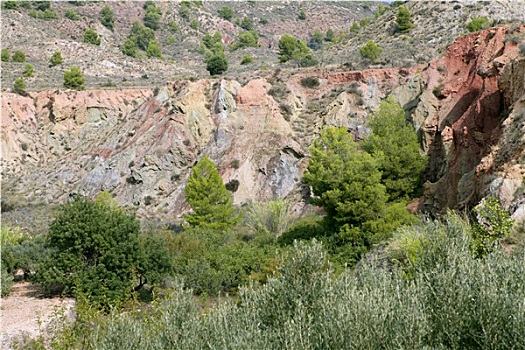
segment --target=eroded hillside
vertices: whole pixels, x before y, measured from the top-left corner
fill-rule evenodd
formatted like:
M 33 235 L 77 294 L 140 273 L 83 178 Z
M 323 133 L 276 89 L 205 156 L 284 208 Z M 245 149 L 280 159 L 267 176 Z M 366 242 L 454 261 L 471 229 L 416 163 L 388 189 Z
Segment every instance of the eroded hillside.
M 276 197 L 289 197 L 303 204 L 308 191 L 301 188 L 301 177 L 308 160 L 308 147 L 323 125 L 347 126 L 358 139 L 367 133 L 366 121 L 381 99 L 391 93 L 405 108 L 421 136 L 422 145 L 431 160 L 426 176 L 425 193 L 419 202 L 421 209 L 441 211 L 449 207 L 461 208 L 472 204 L 490 192 L 502 196 L 505 205 L 518 215 L 523 215 L 523 136 L 525 59 L 519 55 L 517 43 L 504 40 L 509 34 L 525 30 L 514 26 L 489 29 L 457 39 L 440 59 L 408 69 L 386 69 L 340 72 L 332 72 L 321 69 L 281 70 L 244 84 L 228 79 L 171 82 L 158 89 L 91 90 L 87 91 L 51 90 L 31 93 L 30 98 L 4 92 L 2 100 L 2 145 L 4 193 L 18 193 L 29 203 L 61 203 L 73 192 L 92 196 L 105 189 L 112 191 L 121 204 L 137 207 L 142 215 L 175 216 L 187 210 L 182 189 L 192 166 L 201 154 L 207 154 L 216 162 L 225 183 L 230 183 L 236 204 Z M 301 81 L 304 77 L 318 78 L 319 86 L 314 89 L 302 86 Z

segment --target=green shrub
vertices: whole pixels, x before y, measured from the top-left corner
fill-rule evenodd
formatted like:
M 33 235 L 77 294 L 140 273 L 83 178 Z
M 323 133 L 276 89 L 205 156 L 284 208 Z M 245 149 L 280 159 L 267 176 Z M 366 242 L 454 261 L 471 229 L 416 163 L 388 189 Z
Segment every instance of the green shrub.
M 293 35 L 285 34 L 280 37 L 278 44 L 279 50 L 278 54 L 280 62 L 286 62 L 292 59 L 300 59 L 305 56 L 310 54 L 310 50 L 306 44 L 305 40 L 298 40 Z
M 399 6 L 398 9 L 396 20 L 396 30 L 401 33 L 406 33 L 410 31 L 413 27 L 413 23 L 411 21 L 411 14 L 409 10 L 405 7 L 403 6 Z
M 82 90 L 85 88 L 84 84 L 86 80 L 83 75 L 81 70 L 77 67 L 71 67 L 71 69 L 64 72 L 64 81 L 63 83 L 64 87 L 71 89 Z
M 0 285 L 1 289 L 0 294 L 2 298 L 8 297 L 10 293 L 13 285 L 13 278 L 12 274 L 7 273 L 7 272 L 3 266 L 2 265 L 1 274 Z
M 57 52 L 54 52 L 50 59 L 50 62 L 51 66 L 55 66 L 60 64 L 63 63 L 63 58 L 60 51 L 55 51 Z
M 121 51 L 126 55 L 132 57 L 137 57 L 138 52 L 138 48 L 137 44 L 133 39 L 129 38 L 125 40 L 121 46 Z
M 303 87 L 313 89 L 318 87 L 320 83 L 319 84 L 319 79 L 315 77 L 304 77 L 306 78 L 302 78 L 300 82 Z
M 244 55 L 242 59 L 240 64 L 243 65 L 252 63 L 253 59 L 251 55 Z
M 91 29 L 88 29 L 84 34 L 83 40 L 85 41 L 83 42 L 89 43 L 95 45 L 99 45 L 101 44 L 101 40 L 100 37 L 97 32 Z
M 26 89 L 26 85 L 23 79 L 24 78 L 18 78 L 14 81 L 13 86 L 13 88 L 14 92 L 18 93 L 22 92 Z
M 318 29 L 317 29 L 309 40 L 308 43 L 308 47 L 312 49 L 313 50 L 318 50 L 322 48 L 323 46 L 323 42 L 324 38 L 322 32 Z
M 507 211 L 501 208 L 499 201 L 496 197 L 491 196 L 483 199 L 478 205 L 474 207 L 473 212 L 475 215 L 475 220 L 472 224 L 472 227 L 470 232 L 472 240 L 471 246 L 474 253 L 479 257 L 483 257 L 494 250 L 500 239 L 506 236 L 510 235 L 514 222 Z
M 212 55 L 206 62 L 206 68 L 212 76 L 215 75 L 219 75 L 225 73 L 228 68 L 228 62 L 224 55 Z
M 258 47 L 258 34 L 254 31 L 250 31 L 243 33 L 239 34 L 237 41 L 233 44 L 231 46 L 232 50 L 235 50 L 240 48 L 249 47 Z
M 168 23 L 168 25 L 171 31 L 174 32 L 178 32 L 180 31 L 180 27 L 179 26 L 175 21 L 171 20 Z
M 138 48 L 145 51 L 147 48 L 151 40 L 155 38 L 155 32 L 150 28 L 148 28 L 136 21 L 134 21 L 132 27 L 127 38 L 132 40 L 136 43 Z
M 238 19 L 236 22 L 237 25 L 244 29 L 248 31 L 253 30 L 254 26 L 253 20 L 250 17 L 246 16 L 241 19 Z
M 252 203 L 248 209 L 244 213 L 244 224 L 251 228 L 252 231 L 257 234 L 270 235 L 275 239 L 279 238 L 288 228 L 294 221 L 292 214 L 292 209 L 291 204 L 280 199 L 259 203 Z
M 317 59 L 312 56 L 313 55 L 308 54 L 300 58 L 298 63 L 300 67 L 310 67 L 315 66 L 319 63 Z
M 218 11 L 219 16 L 224 19 L 228 21 L 229 21 L 233 18 L 234 12 L 231 7 L 227 6 L 222 6 Z
M 146 53 L 148 57 L 155 57 L 162 58 L 162 55 L 160 46 L 155 39 L 152 39 L 149 43 L 147 48 Z
M 32 77 L 34 74 L 34 68 L 31 64 L 27 63 L 26 63 L 23 74 L 23 77 Z
M 28 14 L 32 17 L 35 18 L 46 20 L 51 20 L 60 18 L 59 17 L 58 11 L 52 10 L 48 8 L 49 9 L 41 10 L 31 9 Z
M 359 51 L 362 57 L 370 60 L 373 61 L 377 60 L 382 52 L 382 49 L 376 45 L 374 41 L 368 39 L 367 43 L 360 48 Z
M 15 62 L 22 63 L 26 61 L 26 57 L 25 53 L 19 50 L 18 50 L 14 52 L 12 56 L 12 61 Z
M 65 17 L 73 21 L 77 21 L 80 20 L 81 17 L 80 16 L 75 10 L 71 9 L 66 9 L 65 13 Z
M 330 42 L 334 40 L 335 39 L 335 35 L 334 31 L 330 28 L 329 28 L 326 33 L 324 39 L 325 41 Z
M 193 19 L 190 23 L 189 25 L 191 29 L 198 30 L 199 28 L 199 21 L 197 19 Z
M 18 1 L 16 0 L 8 0 L 2 2 L 2 9 L 9 10 L 17 10 L 19 7 Z
M 485 17 L 476 17 L 467 23 L 466 27 L 469 32 L 475 32 L 486 28 L 490 26 L 491 26 L 491 21 L 490 21 Z
M 10 58 L 9 48 L 5 48 L 1 50 L 1 61 L 4 62 L 9 62 Z
M 92 201 L 77 196 L 73 202 L 63 205 L 57 218 L 51 223 L 45 246 L 52 250 L 50 258 L 44 262 L 38 277 L 40 282 L 48 293 L 60 293 L 85 298 L 94 306 L 98 308 L 107 308 L 119 305 L 130 298 L 136 276 L 136 271 L 140 269 L 140 263 L 142 256 L 139 238 L 139 224 L 135 217 L 127 214 L 114 204 L 103 200 Z
M 307 17 L 305 12 L 303 11 L 305 10 L 301 10 L 298 16 L 298 19 L 301 20 L 306 20 Z
M 113 31 L 114 27 L 114 15 L 113 11 L 110 6 L 106 4 L 101 10 L 99 16 L 99 17 L 101 24 L 110 30 Z
M 143 20 L 146 27 L 150 28 L 155 31 L 159 29 L 160 25 L 161 13 L 159 13 L 160 9 L 154 6 L 149 6 L 147 10 Z

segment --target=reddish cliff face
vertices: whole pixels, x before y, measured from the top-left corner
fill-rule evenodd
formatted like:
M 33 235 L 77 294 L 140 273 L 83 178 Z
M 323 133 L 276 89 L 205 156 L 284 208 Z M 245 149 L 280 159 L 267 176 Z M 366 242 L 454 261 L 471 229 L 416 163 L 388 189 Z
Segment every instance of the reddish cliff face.
M 460 38 L 445 52 L 443 57 L 427 65 L 406 69 L 383 69 L 349 72 L 334 72 L 316 69 L 286 70 L 249 81 L 244 86 L 237 82 L 205 80 L 170 83 L 156 91 L 149 89 L 32 92 L 30 98 L 7 93 L 2 94 L 2 159 L 3 191 L 21 195 L 28 202 L 61 203 L 73 192 L 94 196 L 103 189 L 111 190 L 121 204 L 138 207 L 140 214 L 175 216 L 186 210 L 183 188 L 192 166 L 201 154 L 208 154 L 216 163 L 225 182 L 238 181 L 239 186 L 233 194 L 236 204 L 278 197 L 289 197 L 299 201 L 300 180 L 307 163 L 308 145 L 324 125 L 346 126 L 359 138 L 367 132 L 366 121 L 381 99 L 391 93 L 408 111 L 420 135 L 423 147 L 431 159 L 426 176 L 425 193 L 419 202 L 420 209 L 439 211 L 471 205 L 490 192 L 504 198 L 505 205 L 517 212 L 524 211 L 521 199 L 523 152 L 524 85 L 525 63 L 519 56 L 516 43 L 506 42 L 507 28 L 494 28 Z M 320 85 L 314 89 L 303 87 L 300 80 L 305 77 L 317 77 Z
M 425 193 L 421 207 L 426 210 L 441 211 L 447 208 L 464 208 L 474 204 L 489 192 L 486 184 L 498 169 L 483 160 L 502 139 L 504 122 L 509 115 L 509 109 L 525 91 L 511 91 L 501 84 L 501 76 L 511 70 L 519 56 L 517 44 L 504 40 L 508 35 L 508 28 L 501 27 L 483 31 L 457 39 L 448 49 L 442 58 L 432 62 L 415 80 L 420 86 L 416 93 L 402 101 L 405 105 L 413 110 L 413 119 L 420 127 L 423 143 L 430 158 L 430 165 L 426 174 Z M 523 81 L 523 74 L 514 70 L 509 79 L 516 85 L 515 81 Z M 399 90 L 407 89 L 406 85 Z

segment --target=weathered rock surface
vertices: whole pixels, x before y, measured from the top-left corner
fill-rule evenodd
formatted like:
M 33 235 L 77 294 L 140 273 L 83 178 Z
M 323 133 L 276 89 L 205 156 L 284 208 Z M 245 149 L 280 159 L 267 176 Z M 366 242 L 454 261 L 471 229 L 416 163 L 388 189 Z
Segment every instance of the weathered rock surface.
M 423 148 L 430 156 L 431 161 L 426 175 L 425 196 L 418 201 L 420 209 L 437 211 L 470 206 L 489 193 L 497 194 L 516 217 L 525 215 L 523 181 L 525 118 L 525 59 L 519 57 L 516 44 L 505 42 L 507 28 L 494 28 L 460 38 L 447 51 L 443 57 L 427 65 L 404 69 L 382 69 L 353 72 L 331 72 L 320 69 L 284 70 L 251 80 L 244 84 L 231 80 L 204 80 L 171 82 L 158 89 L 92 90 L 88 91 L 52 90 L 33 93 L 29 98 L 7 93 L 2 94 L 2 158 L 3 192 L 22 194 L 28 203 L 63 203 L 72 192 L 93 196 L 105 189 L 110 190 L 121 204 L 140 208 L 138 214 L 175 217 L 188 209 L 183 193 L 184 185 L 193 165 L 203 153 L 214 159 L 225 183 L 236 180 L 240 183 L 233 196 L 236 204 L 279 197 L 289 197 L 300 201 L 301 178 L 308 160 L 308 147 L 323 125 L 345 126 L 359 139 L 367 135 L 366 121 L 381 99 L 391 93 L 404 107 L 420 134 Z M 311 89 L 302 86 L 301 81 L 305 76 L 319 79 L 319 88 Z

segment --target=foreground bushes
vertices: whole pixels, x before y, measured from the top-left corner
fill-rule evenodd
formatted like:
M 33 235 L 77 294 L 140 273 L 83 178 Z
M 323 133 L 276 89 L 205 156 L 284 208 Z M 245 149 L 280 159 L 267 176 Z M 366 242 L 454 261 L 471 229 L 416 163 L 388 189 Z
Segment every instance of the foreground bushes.
M 169 300 L 158 302 L 152 312 L 116 314 L 83 327 L 79 323 L 58 336 L 70 344 L 89 344 L 82 348 L 111 349 L 508 349 L 525 349 L 525 306 L 522 299 L 525 294 L 523 254 L 508 255 L 500 251 L 491 252 L 483 259 L 475 259 L 469 249 L 468 224 L 456 215 L 452 214 L 443 221 L 430 221 L 420 226 L 400 232 L 394 239 L 399 240 L 406 235 L 419 242 L 415 258 L 407 259 L 399 258 L 414 250 L 406 249 L 407 245 L 396 244 L 396 255 L 387 249 L 388 255 L 397 259 L 369 259 L 354 271 L 339 275 L 334 274 L 321 245 L 315 241 L 308 243 L 296 243 L 290 253 L 282 258 L 283 263 L 264 286 L 251 285 L 240 290 L 238 301 L 227 301 L 203 313 L 196 308 L 191 292 L 178 287 Z

